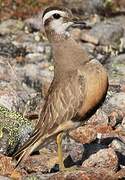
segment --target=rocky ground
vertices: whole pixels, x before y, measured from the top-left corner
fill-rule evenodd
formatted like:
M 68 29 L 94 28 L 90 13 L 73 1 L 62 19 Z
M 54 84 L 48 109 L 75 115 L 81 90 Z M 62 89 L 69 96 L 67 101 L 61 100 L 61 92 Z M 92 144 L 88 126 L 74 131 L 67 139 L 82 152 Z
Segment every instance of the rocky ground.
M 18 0 L 17 4 L 13 4 L 11 0 L 9 5 L 5 4 L 10 1 L 1 1 L 0 7 L 1 11 L 0 18 L 1 18 L 0 25 L 0 147 L 0 179 L 5 180 L 13 179 L 34 180 L 61 179 L 74 180 L 78 179 L 83 180 L 96 180 L 103 179 L 108 180 L 121 179 L 125 179 L 125 4 L 124 0 L 82 0 L 84 1 L 76 0 L 63 0 L 58 2 L 72 9 L 73 13 L 77 15 L 88 24 L 88 29 L 72 29 L 70 30 L 73 37 L 82 47 L 88 51 L 90 58 L 99 60 L 107 69 L 109 76 L 109 88 L 105 102 L 99 110 L 87 121 L 85 125 L 70 132 L 70 137 L 65 137 L 63 141 L 64 163 L 67 168 L 73 167 L 65 172 L 59 172 L 56 143 L 54 142 L 47 147 L 43 148 L 39 153 L 30 157 L 15 170 L 14 169 L 15 162 L 12 160 L 11 155 L 15 149 L 20 147 L 32 131 L 38 118 L 39 110 L 42 107 L 47 90 L 53 78 L 53 61 L 52 57 L 51 46 L 45 37 L 42 25 L 41 18 L 43 7 L 57 1 L 46 1 L 40 6 L 41 0 L 37 1 L 38 4 L 28 6 L 24 1 Z M 26 14 L 27 5 L 31 12 Z M 20 113 L 15 116 L 15 111 Z M 31 16 L 32 12 L 37 16 Z M 19 118 L 19 123 L 15 120 Z M 15 134 L 15 125 L 17 134 Z M 13 140 L 9 141 L 11 136 Z M 10 114 L 8 110 L 12 110 Z M 23 137 L 24 141 L 20 141 Z M 3 112 L 2 107 L 5 107 Z M 20 119 L 20 114 L 23 116 Z M 24 10 L 22 7 L 24 3 Z M 26 130 L 24 131 L 24 125 Z

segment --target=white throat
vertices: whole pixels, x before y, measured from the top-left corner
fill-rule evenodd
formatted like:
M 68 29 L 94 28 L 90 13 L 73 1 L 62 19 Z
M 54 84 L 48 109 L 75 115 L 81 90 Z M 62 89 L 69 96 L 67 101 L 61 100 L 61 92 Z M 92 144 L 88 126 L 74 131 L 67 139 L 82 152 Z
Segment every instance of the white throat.
M 68 34 L 67 29 L 71 24 L 72 26 L 72 22 L 69 22 L 63 23 L 63 19 L 62 18 L 58 20 L 53 20 L 51 23 L 51 28 L 55 33 L 60 35 L 62 34 L 66 35 L 64 34 Z

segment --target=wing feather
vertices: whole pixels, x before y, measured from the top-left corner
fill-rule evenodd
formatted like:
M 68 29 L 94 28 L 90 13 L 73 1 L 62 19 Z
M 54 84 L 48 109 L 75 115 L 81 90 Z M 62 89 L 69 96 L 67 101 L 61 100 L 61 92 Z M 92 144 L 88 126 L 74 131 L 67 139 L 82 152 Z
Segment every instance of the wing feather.
M 80 107 L 81 103 L 81 100 L 83 103 L 84 99 L 83 94 L 85 95 L 85 92 L 81 92 L 86 90 L 84 89 L 85 85 L 85 79 L 83 76 L 82 80 L 82 84 L 80 79 L 79 81 L 79 74 L 73 72 L 72 76 L 70 76 L 70 78 L 65 80 L 63 85 L 61 84 L 54 84 L 54 80 L 49 90 L 44 107 L 40 114 L 40 118 L 32 136 L 31 137 L 24 145 L 19 151 L 14 154 L 14 157 L 20 156 L 18 163 L 25 157 L 29 155 L 37 148 L 42 144 L 39 143 L 45 142 L 47 138 L 53 136 L 56 131 L 57 127 L 61 124 L 74 118 L 76 115 Z M 83 86 L 82 88 L 80 87 Z

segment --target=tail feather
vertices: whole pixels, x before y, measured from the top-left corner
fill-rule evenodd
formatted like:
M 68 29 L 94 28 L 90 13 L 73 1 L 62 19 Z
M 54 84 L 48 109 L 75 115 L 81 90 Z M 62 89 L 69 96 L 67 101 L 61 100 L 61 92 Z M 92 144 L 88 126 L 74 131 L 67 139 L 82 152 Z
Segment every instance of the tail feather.
M 15 158 L 19 156 L 20 156 L 20 153 L 21 155 L 23 151 L 27 149 L 27 147 L 35 143 L 35 138 L 36 140 L 38 136 L 39 138 L 39 131 L 36 132 L 38 133 L 34 133 L 27 141 L 18 151 L 13 154 L 13 158 Z
M 18 162 L 17 160 L 16 168 L 18 166 L 20 162 L 26 160 L 29 155 L 41 144 L 41 140 L 40 137 L 38 141 L 38 139 L 33 143 L 29 145 L 31 146 L 27 146 L 29 147 L 22 149 L 24 150 L 19 151 L 19 154 L 17 151 L 17 155 L 19 156 Z M 14 157 L 16 157 L 15 155 Z

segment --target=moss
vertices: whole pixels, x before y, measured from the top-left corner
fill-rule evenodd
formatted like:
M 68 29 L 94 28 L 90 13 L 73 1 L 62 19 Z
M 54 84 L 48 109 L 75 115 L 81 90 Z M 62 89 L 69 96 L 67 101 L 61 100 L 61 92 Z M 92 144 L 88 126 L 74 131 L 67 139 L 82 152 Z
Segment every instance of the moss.
M 2 137 L 3 138 L 4 133 L 8 132 L 8 138 L 7 143 L 8 141 L 8 146 L 14 148 L 17 144 L 20 139 L 21 139 L 22 135 L 21 133 L 23 132 L 24 133 L 23 131 L 29 131 L 30 128 L 30 131 L 33 130 L 33 127 L 30 121 L 22 116 L 20 113 L 12 111 L 10 111 L 6 108 L 2 106 L 0 106 L 0 141 Z

